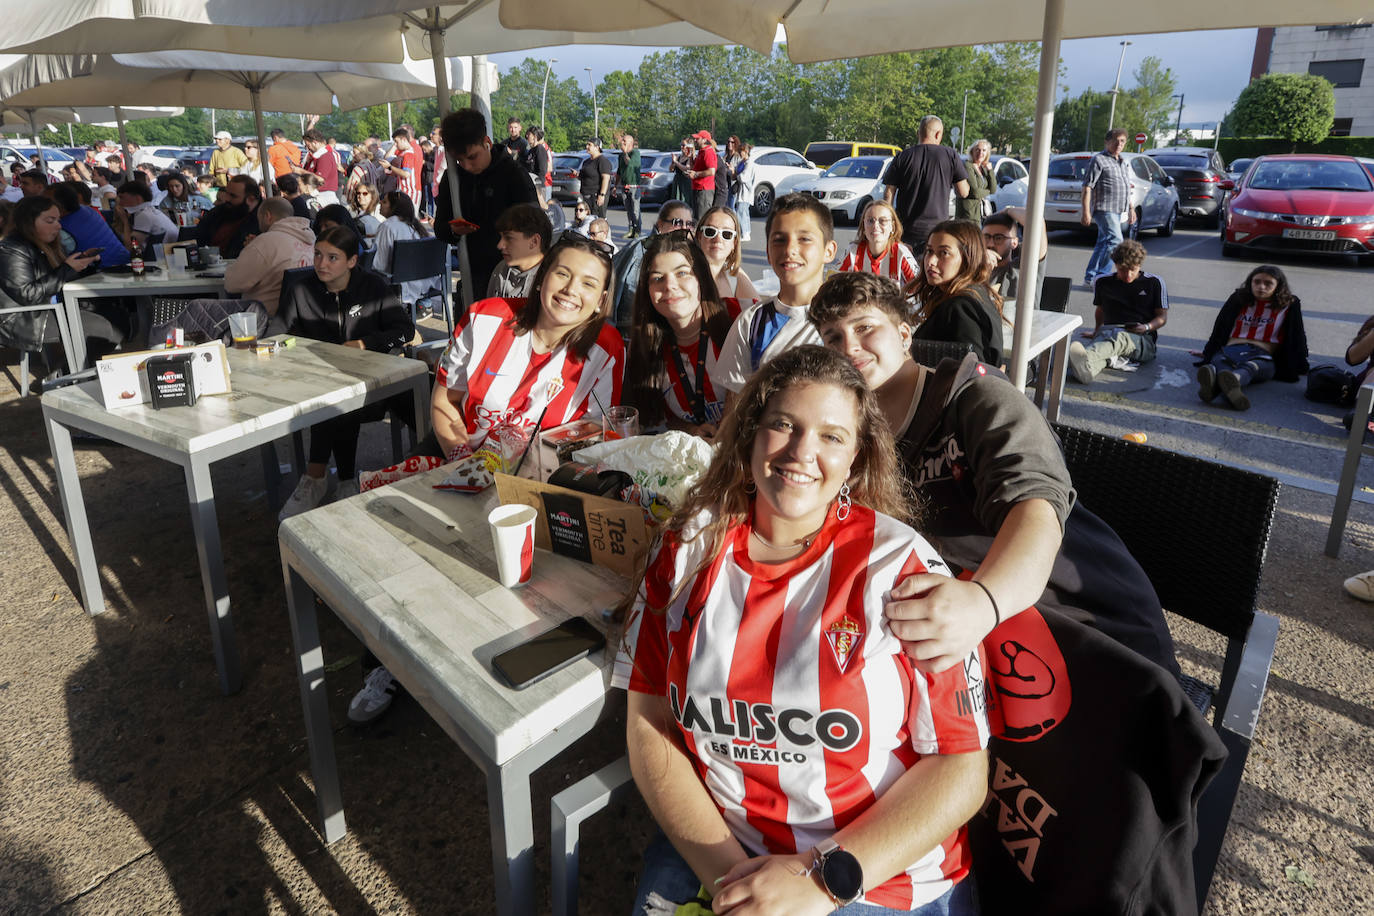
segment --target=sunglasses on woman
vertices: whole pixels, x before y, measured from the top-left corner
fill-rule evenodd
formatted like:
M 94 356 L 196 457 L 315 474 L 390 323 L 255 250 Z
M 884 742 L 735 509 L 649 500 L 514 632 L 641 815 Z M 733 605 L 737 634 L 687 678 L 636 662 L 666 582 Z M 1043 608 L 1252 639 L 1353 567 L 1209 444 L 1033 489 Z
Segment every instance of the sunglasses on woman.
M 697 229 L 698 234 L 702 237 L 708 239 L 713 239 L 719 237 L 725 241 L 733 241 L 736 237 L 738 233 L 732 229 L 724 229 L 711 226 L 702 226 Z

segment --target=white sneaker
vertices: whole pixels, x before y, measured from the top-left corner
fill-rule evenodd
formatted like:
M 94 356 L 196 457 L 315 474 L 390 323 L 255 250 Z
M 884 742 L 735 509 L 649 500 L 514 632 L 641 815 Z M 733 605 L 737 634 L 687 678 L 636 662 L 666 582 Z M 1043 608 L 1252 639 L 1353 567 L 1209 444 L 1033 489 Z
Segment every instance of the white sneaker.
M 282 521 L 317 507 L 326 499 L 329 489 L 329 477 L 316 478 L 303 473 L 293 493 L 279 513 L 279 520 Z
M 1345 591 L 1353 597 L 1366 602 L 1374 602 L 1374 569 L 1346 579 L 1343 584 Z
M 364 685 L 351 700 L 348 711 L 349 720 L 358 724 L 366 724 L 372 722 L 388 710 L 392 702 L 398 685 L 393 677 L 385 667 L 379 665 L 367 674 Z

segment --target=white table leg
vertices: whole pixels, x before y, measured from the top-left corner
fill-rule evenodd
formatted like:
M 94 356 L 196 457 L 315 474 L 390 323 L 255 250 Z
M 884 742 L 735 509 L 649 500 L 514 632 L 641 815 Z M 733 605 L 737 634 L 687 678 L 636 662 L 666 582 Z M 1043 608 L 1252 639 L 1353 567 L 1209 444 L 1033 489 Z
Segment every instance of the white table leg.
M 487 773 L 489 816 L 491 832 L 496 905 L 499 916 L 533 916 L 534 855 L 530 785 L 530 772 L 521 766 L 490 767 Z
M 1055 423 L 1059 422 L 1060 408 L 1066 377 L 1068 347 L 1073 335 L 1072 328 L 1069 333 L 1055 343 L 1052 349 L 1053 357 L 1053 364 L 1050 368 L 1051 375 L 1050 380 L 1048 403 L 1046 414 L 1048 422 Z
M 226 694 L 236 693 L 241 687 L 241 673 L 235 637 L 210 473 L 208 464 L 193 457 L 185 468 L 185 476 L 213 646 L 222 691 Z
M 65 311 L 69 338 L 66 358 L 69 371 L 73 375 L 85 367 L 87 355 L 78 297 L 73 292 L 64 292 L 62 298 Z
M 65 426 L 45 416 L 44 420 L 54 461 L 55 475 L 69 541 L 72 548 L 82 603 L 89 615 L 95 616 L 105 610 L 99 570 L 94 553 L 70 432 Z
M 313 780 L 326 843 L 332 843 L 342 838 L 347 832 L 343 808 L 328 705 L 323 657 L 313 591 L 283 556 L 283 572 L 285 577 L 289 616 L 296 653 L 297 670 L 307 734 Z
M 1324 553 L 1331 557 L 1338 557 L 1362 455 L 1369 414 L 1374 400 L 1374 385 L 1365 385 L 1359 389 L 1351 429 L 1347 439 L 1346 452 L 1332 514 L 1332 518 Z

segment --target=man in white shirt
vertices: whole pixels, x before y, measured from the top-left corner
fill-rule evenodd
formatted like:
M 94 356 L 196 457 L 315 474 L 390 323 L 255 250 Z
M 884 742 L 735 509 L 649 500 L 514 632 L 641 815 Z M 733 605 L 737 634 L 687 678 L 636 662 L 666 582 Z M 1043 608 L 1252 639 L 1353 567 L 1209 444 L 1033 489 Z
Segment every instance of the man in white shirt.
M 149 187 L 141 182 L 129 181 L 121 185 L 117 191 L 117 207 L 126 216 L 128 229 L 141 244 L 145 244 L 150 236 L 162 235 L 161 243 L 168 244 L 177 241 L 179 229 L 169 217 L 152 203 L 152 193 Z

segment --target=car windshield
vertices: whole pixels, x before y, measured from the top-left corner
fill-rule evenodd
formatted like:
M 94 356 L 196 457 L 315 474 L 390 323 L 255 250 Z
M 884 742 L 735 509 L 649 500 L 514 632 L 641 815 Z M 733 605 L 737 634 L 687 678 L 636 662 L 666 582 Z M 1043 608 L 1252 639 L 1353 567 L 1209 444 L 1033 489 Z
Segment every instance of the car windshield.
M 1053 160 L 1049 163 L 1048 179 L 1068 180 L 1082 182 L 1085 178 L 1091 161 L 1090 157 L 1077 157 Z
M 44 161 L 50 162 L 59 161 L 72 161 L 73 157 L 67 154 L 55 149 L 45 147 L 42 154 Z M 36 148 L 32 146 L 18 148 L 25 156 L 33 156 L 36 152 Z
M 582 161 L 581 157 L 571 156 L 560 156 L 555 159 L 554 167 L 558 169 L 575 169 L 580 167 Z
M 1261 162 L 1257 165 L 1247 186 L 1259 190 L 1306 190 L 1371 191 L 1369 175 L 1354 161 L 1281 160 Z
M 875 159 L 853 158 L 847 158 L 839 161 L 824 172 L 822 177 L 831 178 L 878 179 L 882 169 L 882 161 Z
M 1190 168 L 1204 170 L 1208 168 L 1209 162 L 1207 156 L 1196 156 L 1173 154 L 1155 154 L 1151 157 L 1162 167 L 1169 168 Z

